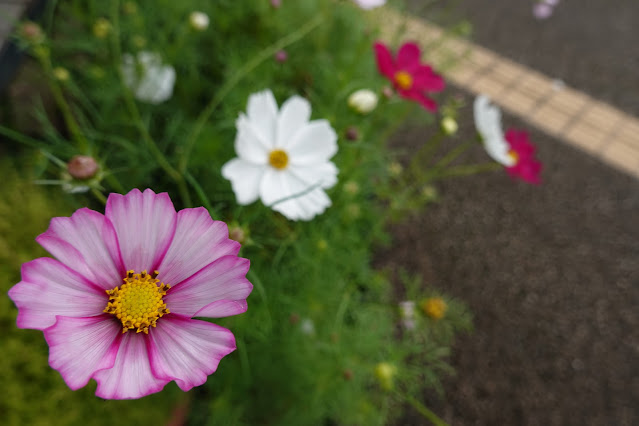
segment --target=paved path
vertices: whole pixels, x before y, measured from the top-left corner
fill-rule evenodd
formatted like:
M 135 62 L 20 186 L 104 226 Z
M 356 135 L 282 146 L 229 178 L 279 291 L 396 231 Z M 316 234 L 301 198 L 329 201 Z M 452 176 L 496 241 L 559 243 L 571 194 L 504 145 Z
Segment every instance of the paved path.
M 482 93 L 490 97 L 506 111 L 519 117 L 548 134 L 585 151 L 618 169 L 639 178 L 639 119 L 584 93 L 568 87 L 560 81 L 551 78 L 468 41 L 448 35 L 439 27 L 418 18 L 404 16 L 391 10 L 378 11 L 385 23 L 383 37 L 393 38 L 399 28 L 404 32 L 403 40 L 416 40 L 424 49 L 424 59 L 442 72 L 448 80 L 463 89 L 475 94 Z

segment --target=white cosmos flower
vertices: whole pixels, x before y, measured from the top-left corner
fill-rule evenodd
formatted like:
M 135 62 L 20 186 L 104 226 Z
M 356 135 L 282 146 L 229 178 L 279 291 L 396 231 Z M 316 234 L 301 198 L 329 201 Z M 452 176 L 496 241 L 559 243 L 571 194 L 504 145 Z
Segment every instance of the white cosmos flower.
M 280 110 L 271 91 L 267 90 L 249 96 L 246 115 L 241 113 L 236 122 L 237 133 L 235 141 L 235 151 L 238 156 L 225 164 L 222 169 L 222 175 L 231 182 L 238 203 L 242 205 L 250 204 L 260 198 L 263 203 L 292 220 L 309 220 L 330 206 L 332 202 L 323 190 L 333 186 L 337 181 L 338 169 L 329 159 L 337 152 L 337 135 L 327 120 L 310 121 L 311 107 L 307 100 L 299 96 L 294 96 L 285 101 Z
M 501 113 L 498 107 L 490 104 L 490 99 L 484 95 L 478 95 L 474 102 L 474 116 L 475 126 L 482 138 L 485 149 L 490 157 L 499 163 L 507 167 L 513 166 L 516 162 L 515 158 L 509 154 L 510 146 L 504 136 L 501 124 Z
M 354 0 L 357 5 L 361 8 L 366 10 L 378 7 L 384 5 L 386 2 L 386 0 Z
M 143 102 L 154 104 L 158 104 L 167 100 L 172 96 L 176 75 L 175 69 L 169 65 L 163 65 L 160 54 L 143 51 L 138 53 L 136 58 L 129 54 L 123 55 L 123 60 L 122 69 L 125 85 L 132 90 L 135 98 Z

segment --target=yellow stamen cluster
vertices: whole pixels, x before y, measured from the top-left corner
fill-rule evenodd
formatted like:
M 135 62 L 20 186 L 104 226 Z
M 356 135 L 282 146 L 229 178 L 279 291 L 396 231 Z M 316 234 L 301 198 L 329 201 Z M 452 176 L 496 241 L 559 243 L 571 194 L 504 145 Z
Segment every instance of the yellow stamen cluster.
M 444 317 L 447 310 L 447 306 L 446 302 L 442 299 L 438 297 L 434 297 L 423 300 L 420 305 L 421 308 L 426 315 L 434 320 L 438 320 Z
M 163 300 L 163 297 L 169 289 L 169 285 L 162 283 L 157 279 L 158 271 L 148 275 L 146 270 L 137 274 L 131 269 L 123 280 L 124 284 L 111 290 L 106 290 L 109 300 L 103 312 L 116 316 L 122 323 L 124 333 L 135 328 L 137 333 L 142 332 L 148 335 L 149 327 L 155 327 L 159 318 L 170 312 Z
M 513 159 L 515 164 L 519 161 L 519 155 L 516 151 L 511 149 L 508 152 L 509 157 Z
M 398 71 L 394 76 L 394 80 L 398 87 L 404 90 L 407 90 L 411 88 L 413 84 L 413 78 L 408 72 L 404 71 Z
M 279 170 L 286 168 L 288 161 L 288 156 L 285 151 L 277 149 L 270 152 L 269 157 L 269 162 L 271 166 Z

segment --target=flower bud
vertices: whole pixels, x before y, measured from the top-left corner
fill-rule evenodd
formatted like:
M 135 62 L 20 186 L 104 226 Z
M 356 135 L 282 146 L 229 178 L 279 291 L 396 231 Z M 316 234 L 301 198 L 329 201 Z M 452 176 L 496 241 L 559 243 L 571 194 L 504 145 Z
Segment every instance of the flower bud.
M 27 42 L 31 44 L 39 44 L 43 42 L 45 38 L 45 36 L 40 26 L 34 22 L 30 21 L 26 21 L 19 29 L 18 34 Z
M 344 185 L 344 191 L 351 195 L 356 195 L 359 191 L 359 185 L 357 182 L 353 181 L 347 181 Z
M 458 125 L 456 121 L 453 117 L 447 116 L 441 120 L 440 125 L 442 130 L 445 134 L 450 136 L 454 134 L 458 131 Z
M 92 157 L 84 155 L 75 155 L 67 164 L 67 171 L 74 179 L 78 179 L 82 180 L 89 179 L 95 176 L 98 171 L 99 166 L 95 159 Z
M 288 53 L 284 50 L 280 50 L 275 53 L 275 60 L 279 63 L 283 63 L 287 61 L 288 59 Z
M 399 162 L 395 161 L 394 161 L 388 166 L 388 170 L 391 176 L 396 177 L 400 175 L 403 171 L 403 167 Z
M 385 86 L 382 90 L 382 94 L 388 99 L 392 98 L 394 95 L 394 90 L 389 86 Z
M 345 369 L 343 372 L 343 376 L 344 380 L 349 381 L 353 379 L 354 374 L 352 370 L 350 369 Z
M 193 11 L 189 16 L 189 24 L 192 29 L 196 31 L 204 31 L 209 25 L 210 20 L 207 14 L 197 11 Z
M 434 320 L 439 320 L 444 317 L 447 309 L 447 305 L 445 301 L 441 298 L 437 297 L 431 297 L 433 298 L 428 298 L 422 301 L 420 305 L 421 308 L 426 315 Z
M 396 367 L 389 363 L 383 362 L 376 365 L 374 372 L 375 376 L 379 381 L 381 387 L 385 390 L 392 390 L 393 386 L 393 379 L 396 373 Z
M 357 112 L 361 114 L 367 114 L 374 110 L 378 103 L 378 97 L 376 93 L 371 90 L 367 89 L 362 89 L 352 93 L 349 97 L 347 102 L 350 107 Z
M 406 329 L 411 330 L 415 328 L 415 318 L 414 314 L 415 302 L 410 300 L 406 301 L 399 302 L 399 312 L 402 324 Z
M 123 4 L 123 9 L 126 14 L 131 15 L 137 13 L 138 9 L 138 8 L 135 2 L 131 1 L 128 1 Z
M 107 37 L 111 30 L 111 23 L 107 19 L 103 18 L 99 18 L 93 25 L 93 34 L 98 38 L 103 39 Z
M 246 234 L 244 230 L 239 226 L 234 226 L 229 229 L 229 238 L 242 244 L 245 242 L 246 238 Z
M 57 67 L 53 69 L 53 75 L 55 79 L 61 82 L 65 82 L 69 80 L 70 76 L 70 74 L 68 70 L 62 67 Z
M 272 7 L 277 9 L 278 8 L 281 6 L 281 0 L 271 0 L 270 2 Z
M 349 126 L 346 130 L 345 135 L 346 139 L 351 141 L 355 141 L 359 139 L 360 137 L 358 129 L 354 126 Z

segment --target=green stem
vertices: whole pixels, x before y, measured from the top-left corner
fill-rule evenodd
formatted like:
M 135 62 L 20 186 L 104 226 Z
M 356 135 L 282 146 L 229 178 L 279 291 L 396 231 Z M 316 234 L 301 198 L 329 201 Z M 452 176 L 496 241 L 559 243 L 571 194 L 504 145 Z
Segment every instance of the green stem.
M 409 395 L 403 395 L 398 392 L 395 392 L 397 396 L 403 399 L 413 407 L 418 412 L 431 422 L 434 426 L 449 426 L 443 420 L 432 411 L 425 406 L 413 397 Z
M 178 165 L 178 169 L 182 174 L 187 170 L 189 158 L 197 140 L 204 126 L 214 111 L 226 96 L 243 78 L 249 74 L 264 61 L 270 58 L 278 51 L 299 40 L 318 26 L 323 20 L 323 15 L 316 15 L 315 17 L 291 33 L 264 49 L 247 62 L 228 78 L 226 82 L 219 90 L 199 116 L 194 126 L 192 131 L 186 141 Z
M 191 205 L 190 196 L 182 174 L 175 169 L 169 162 L 150 135 L 146 126 L 143 121 L 131 92 L 124 82 L 125 81 L 123 71 L 121 66 L 122 60 L 120 45 L 119 14 L 119 0 L 112 0 L 111 18 L 112 24 L 111 41 L 116 67 L 123 91 L 125 103 L 140 133 L 145 144 L 160 166 L 177 184 L 182 200 L 186 207 Z
M 42 148 L 43 143 L 37 140 L 24 135 L 18 132 L 8 128 L 0 125 L 0 135 L 3 135 L 15 141 L 23 144 L 33 148 Z
M 77 149 L 84 154 L 90 154 L 89 149 L 89 145 L 72 113 L 69 105 L 61 90 L 59 83 L 53 75 L 53 70 L 49 54 L 44 54 L 38 55 L 38 58 L 45 71 L 50 90 L 56 103 L 59 107 L 66 125 L 70 132 L 72 137 L 77 145 Z
M 451 167 L 444 170 L 438 174 L 437 178 L 453 177 L 462 176 L 466 176 L 478 173 L 494 171 L 501 170 L 503 166 L 495 162 L 481 164 L 467 165 Z
M 97 189 L 95 188 L 91 188 L 91 191 L 94 196 L 104 205 L 106 205 L 107 200 L 105 196 Z

